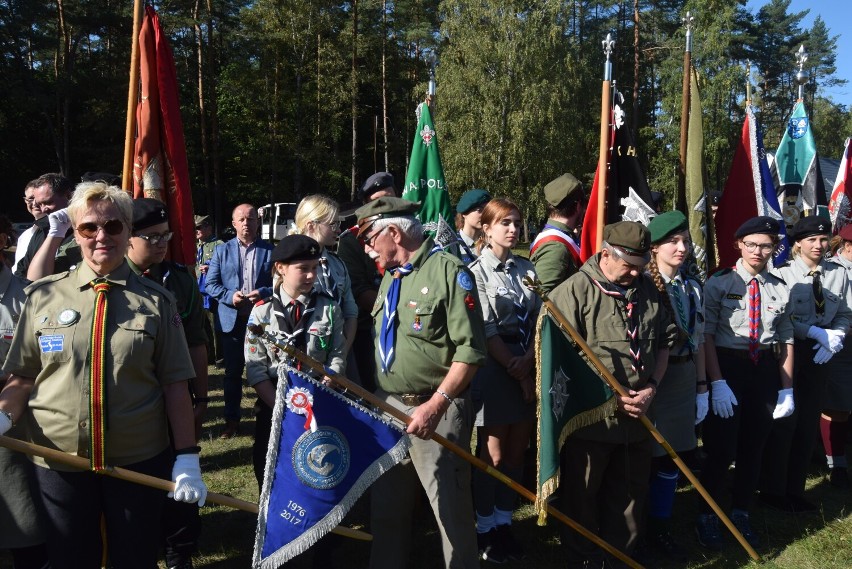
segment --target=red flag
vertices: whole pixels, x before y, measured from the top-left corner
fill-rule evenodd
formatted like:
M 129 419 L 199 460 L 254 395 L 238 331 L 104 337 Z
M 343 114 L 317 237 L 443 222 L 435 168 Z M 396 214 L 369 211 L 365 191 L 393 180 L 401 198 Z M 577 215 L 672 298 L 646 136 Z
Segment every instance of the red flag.
M 782 219 L 771 175 L 768 167 L 761 133 L 751 107 L 747 106 L 745 119 L 740 140 L 735 152 L 731 168 L 714 221 L 719 255 L 719 267 L 725 268 L 734 266 L 740 255 L 735 246 L 736 240 L 734 236 L 737 229 L 747 220 L 758 215 Z M 785 260 L 789 252 L 787 245 L 785 225 L 781 222 L 782 242 L 773 257 L 774 264 L 778 265 Z
M 612 130 L 610 136 L 612 143 L 609 151 L 608 166 L 605 224 L 609 224 L 622 220 L 638 221 L 646 225 L 655 214 L 649 189 L 637 155 L 637 151 L 628 126 L 624 118 L 624 111 L 616 104 L 612 114 Z M 584 219 L 580 240 L 581 250 L 581 258 L 584 262 L 595 253 L 597 242 L 597 233 L 604 228 L 597 228 L 598 180 L 597 171 Z
M 852 138 L 847 138 L 845 144 L 845 148 L 829 204 L 829 212 L 833 227 L 835 233 L 839 232 L 844 226 L 852 222 L 852 155 Z
M 139 36 L 141 97 L 137 110 L 137 135 L 134 160 L 134 179 L 133 198 L 152 197 L 162 200 L 167 205 L 170 229 L 175 233 L 170 244 L 170 259 L 178 263 L 193 265 L 196 257 L 193 209 L 185 144 L 178 97 L 177 77 L 173 56 L 159 22 L 158 16 L 152 7 L 146 6 Z

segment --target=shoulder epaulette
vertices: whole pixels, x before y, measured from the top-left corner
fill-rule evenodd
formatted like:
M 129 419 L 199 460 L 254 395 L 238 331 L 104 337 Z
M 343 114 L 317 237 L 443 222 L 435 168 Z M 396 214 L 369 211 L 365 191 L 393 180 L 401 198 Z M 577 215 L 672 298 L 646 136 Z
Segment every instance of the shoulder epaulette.
M 33 291 L 45 284 L 57 281 L 67 277 L 71 271 L 65 271 L 47 276 L 32 282 L 25 286 L 25 293 L 28 295 Z
M 715 272 L 711 274 L 709 278 L 726 275 L 731 273 L 734 270 L 731 268 L 726 268 Z

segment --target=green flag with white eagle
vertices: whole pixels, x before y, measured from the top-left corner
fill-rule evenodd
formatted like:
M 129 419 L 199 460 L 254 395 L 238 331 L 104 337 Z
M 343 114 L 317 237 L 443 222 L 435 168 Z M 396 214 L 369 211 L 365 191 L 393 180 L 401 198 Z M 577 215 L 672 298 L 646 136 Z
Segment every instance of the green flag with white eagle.
M 436 242 L 446 246 L 458 240 L 449 222 L 452 218 L 452 207 L 444 175 L 438 143 L 429 105 L 422 102 L 417 108 L 418 122 L 412 147 L 411 155 L 402 195 L 404 199 L 421 203 L 421 207 L 417 216 L 423 224 L 426 231 L 436 238 Z M 451 235 L 446 235 L 448 228 Z
M 826 206 L 827 201 L 824 182 L 820 169 L 818 155 L 810 122 L 803 101 L 798 101 L 795 105 L 776 153 L 772 168 L 777 194 L 785 196 L 782 205 L 784 218 L 787 225 L 794 225 L 805 210 L 815 210 L 819 205 Z
M 616 402 L 612 390 L 580 354 L 577 347 L 561 330 L 553 319 L 543 310 L 537 324 L 537 419 L 537 488 L 535 505 L 539 525 L 545 525 L 548 498 L 555 492 L 559 480 L 560 450 L 568 436 L 576 430 L 601 420 L 615 412 Z

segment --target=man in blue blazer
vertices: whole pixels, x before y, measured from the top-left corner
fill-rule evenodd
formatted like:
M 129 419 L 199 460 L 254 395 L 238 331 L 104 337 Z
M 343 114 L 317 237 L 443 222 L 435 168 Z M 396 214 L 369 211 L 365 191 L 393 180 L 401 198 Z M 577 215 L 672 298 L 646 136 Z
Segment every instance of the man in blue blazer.
M 244 354 L 244 343 L 248 318 L 255 303 L 272 296 L 271 254 L 273 245 L 258 238 L 258 211 L 250 204 L 242 204 L 233 209 L 232 224 L 236 231 L 236 238 L 216 247 L 207 272 L 206 292 L 218 301 L 218 317 L 222 329 L 221 341 L 225 366 L 224 383 L 225 414 L 226 426 L 220 438 L 231 438 L 238 432 L 242 391 L 242 377 L 245 365 Z

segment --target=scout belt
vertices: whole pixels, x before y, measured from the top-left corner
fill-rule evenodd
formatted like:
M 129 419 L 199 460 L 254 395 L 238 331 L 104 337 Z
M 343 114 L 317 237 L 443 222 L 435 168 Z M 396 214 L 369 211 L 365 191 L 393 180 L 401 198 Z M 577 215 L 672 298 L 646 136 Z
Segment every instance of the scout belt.
M 406 393 L 404 394 L 394 394 L 397 398 L 401 400 L 406 406 L 412 406 L 410 407 L 418 406 L 426 402 L 432 397 L 433 393 L 418 394 L 410 393 Z

